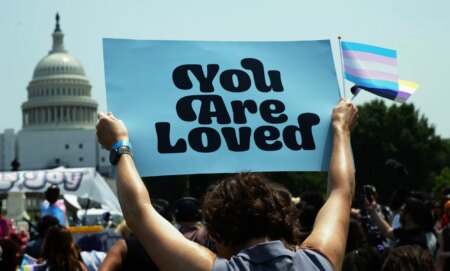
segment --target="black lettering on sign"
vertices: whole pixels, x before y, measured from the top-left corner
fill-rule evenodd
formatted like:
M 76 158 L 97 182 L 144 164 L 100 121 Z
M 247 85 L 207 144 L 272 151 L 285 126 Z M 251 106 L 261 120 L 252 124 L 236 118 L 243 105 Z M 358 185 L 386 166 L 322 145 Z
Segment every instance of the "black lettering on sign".
M 240 152 L 244 151 L 248 151 L 250 146 L 251 128 L 249 127 L 240 127 L 238 130 L 238 137 L 236 134 L 236 128 L 226 127 L 221 129 L 223 135 L 225 139 L 227 146 L 230 151 Z
M 247 120 L 245 112 L 246 110 L 250 113 L 255 114 L 257 111 L 257 105 L 255 101 L 251 100 L 247 100 L 243 101 L 232 101 L 231 104 L 233 112 L 233 119 L 234 123 L 239 124 L 243 124 L 247 123 Z
M 160 122 L 155 124 L 157 136 L 158 153 L 182 153 L 187 151 L 186 141 L 182 139 L 178 139 L 175 145 L 171 145 L 170 138 L 170 123 L 166 122 Z
M 206 68 L 206 76 L 201 64 L 185 64 L 175 68 L 172 74 L 172 79 L 176 87 L 183 90 L 188 90 L 192 88 L 193 84 L 189 76 L 189 72 L 192 73 L 199 83 L 201 93 L 202 92 L 214 92 L 214 87 L 213 82 L 220 69 L 219 64 L 208 64 Z M 251 58 L 246 58 L 241 61 L 241 65 L 243 68 L 252 72 L 254 82 L 257 89 L 262 92 L 268 92 L 272 90 L 275 92 L 280 92 L 284 90 L 281 79 L 281 75 L 280 71 L 274 70 L 268 70 L 269 85 L 266 82 L 264 67 L 263 63 L 257 59 Z M 220 73 L 220 82 L 222 89 L 232 92 L 244 92 L 250 89 L 251 85 L 251 78 L 245 71 L 237 69 L 229 69 Z
M 244 152 L 249 150 L 253 140 L 255 146 L 259 149 L 265 151 L 277 151 L 285 147 L 291 150 L 315 150 L 316 146 L 313 135 L 313 127 L 320 123 L 320 117 L 313 113 L 304 113 L 299 115 L 297 119 L 298 125 L 279 126 L 288 121 L 288 116 L 284 113 L 286 108 L 282 101 L 274 99 L 267 99 L 257 103 L 255 100 L 247 99 L 230 101 L 227 108 L 222 96 L 210 94 L 186 95 L 176 102 L 176 112 L 179 118 L 186 122 L 197 122 L 200 126 L 194 128 L 185 135 L 177 135 L 181 138 L 176 139 L 175 144 L 171 140 L 171 124 L 167 122 L 159 122 L 155 124 L 158 148 L 158 153 L 182 153 L 187 152 L 188 147 L 197 152 L 204 153 L 211 153 L 217 151 L 224 141 L 228 150 L 235 152 Z M 208 64 L 205 71 L 201 64 L 191 64 L 181 65 L 175 68 L 172 74 L 172 78 L 176 87 L 182 90 L 188 90 L 194 88 L 190 75 L 195 77 L 198 82 L 199 91 L 203 93 L 210 93 L 215 91 L 214 80 L 218 74 L 221 89 L 235 93 L 241 93 L 249 90 L 252 85 L 252 75 L 256 89 L 264 94 L 271 91 L 276 92 L 284 91 L 280 71 L 274 70 L 267 71 L 267 76 L 262 62 L 253 58 L 243 58 L 240 63 L 243 69 L 228 69 L 221 72 L 218 64 Z M 253 129 L 248 126 L 237 126 L 248 123 L 248 118 L 258 117 L 257 112 L 265 123 L 278 125 L 262 125 Z M 214 123 L 218 125 L 209 126 Z
M 220 81 L 221 85 L 224 89 L 229 91 L 232 92 L 243 92 L 248 90 L 251 86 L 251 80 L 247 73 L 241 70 L 233 69 L 229 69 L 231 70 L 226 70 L 220 74 Z M 235 85 L 233 78 L 235 78 L 237 82 L 237 85 Z
M 261 103 L 260 108 L 261 117 L 267 122 L 275 124 L 287 122 L 288 118 L 286 114 L 281 114 L 283 113 L 285 109 L 285 105 L 280 101 L 276 100 L 266 100 Z M 274 114 L 279 114 L 278 116 L 274 116 Z
M 212 124 L 212 118 L 216 118 L 218 124 L 227 124 L 231 123 L 231 120 L 225 105 L 221 96 L 217 95 L 192 95 L 190 96 L 186 96 L 182 98 L 177 102 L 176 106 L 176 110 L 178 115 L 180 119 L 190 122 L 198 120 L 199 124 Z M 193 107 L 193 101 L 200 101 L 200 110 L 197 118 L 197 115 Z
M 190 90 L 193 86 L 192 82 L 188 74 L 189 70 L 193 74 L 198 81 L 200 85 L 200 92 L 214 92 L 213 80 L 220 69 L 218 64 L 211 64 L 207 65 L 207 75 L 204 74 L 202 66 L 198 64 L 188 64 L 179 66 L 173 71 L 172 76 L 173 81 L 176 87 L 183 90 Z
M 262 150 L 267 151 L 273 151 L 280 150 L 283 146 L 281 142 L 277 140 L 280 136 L 280 132 L 279 131 L 276 127 L 270 126 L 261 126 L 256 129 L 254 134 L 254 138 L 256 146 Z M 273 141 L 272 143 L 269 141 Z
M 292 125 L 288 126 L 284 129 L 283 134 L 284 142 L 289 149 L 294 150 L 302 150 L 300 149 L 309 150 L 315 150 L 315 144 L 312 132 L 312 127 L 320 123 L 320 119 L 318 115 L 311 113 L 303 113 L 298 118 L 298 127 Z M 301 138 L 301 143 L 297 143 L 296 134 L 299 131 Z
M 209 127 L 199 127 L 193 129 L 188 136 L 189 143 L 192 149 L 198 152 L 207 153 L 213 152 L 219 149 L 221 142 L 220 136 L 218 132 L 214 129 Z M 206 144 L 204 144 L 202 137 L 204 134 L 206 138 Z
M 284 90 L 281 79 L 281 75 L 279 71 L 273 70 L 268 71 L 270 85 L 267 85 L 265 79 L 264 67 L 262 62 L 256 59 L 250 58 L 246 58 L 241 61 L 242 67 L 252 71 L 256 88 L 262 92 L 268 92 L 272 90 L 276 92 L 280 92 Z

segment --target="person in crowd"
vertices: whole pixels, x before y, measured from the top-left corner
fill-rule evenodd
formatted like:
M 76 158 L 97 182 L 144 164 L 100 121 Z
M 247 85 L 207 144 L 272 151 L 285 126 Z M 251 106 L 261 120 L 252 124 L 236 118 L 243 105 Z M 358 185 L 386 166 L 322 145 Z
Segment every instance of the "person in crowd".
M 384 271 L 432 271 L 436 270 L 435 264 L 432 256 L 429 251 L 419 246 L 415 245 L 405 245 L 392 249 L 389 255 L 384 262 L 381 270 Z
M 106 257 L 106 253 L 102 251 L 103 247 L 102 240 L 98 234 L 92 234 L 90 235 L 86 235 L 80 238 L 77 242 L 78 248 L 81 250 L 80 255 L 82 260 L 88 271 L 96 271 L 102 263 L 105 257 Z
M 173 215 L 170 206 L 169 202 L 166 200 L 157 198 L 151 200 L 152 205 L 159 214 L 165 219 L 170 222 L 174 221 L 173 220 Z
M 124 239 L 131 235 L 132 231 L 131 230 L 126 223 L 125 219 L 124 221 L 123 219 L 122 222 L 118 224 L 118 225 L 115 230 L 116 234 L 118 235 L 123 239 Z
M 361 248 L 351 251 L 345 255 L 342 271 L 346 271 L 379 271 L 382 263 L 380 254 L 377 252 L 375 248 L 371 247 Z
M 381 234 L 380 230 L 363 204 L 363 205 L 359 211 L 359 215 L 362 226 L 367 237 L 368 245 L 375 247 L 385 244 L 387 241 L 385 237 Z M 363 200 L 373 201 L 377 202 L 378 198 L 376 187 L 372 185 L 365 185 L 364 187 Z M 383 219 L 389 223 L 391 223 L 392 219 L 392 213 L 389 207 L 376 203 L 375 209 L 383 218 Z
M 183 197 L 174 202 L 173 207 L 173 212 L 178 229 L 187 239 L 208 247 L 209 242 L 206 230 L 201 223 L 202 219 L 202 213 L 201 206 L 200 202 L 196 199 L 192 197 Z
M 68 222 L 66 214 L 66 207 L 63 200 L 59 199 L 60 193 L 59 187 L 56 185 L 50 185 L 45 192 L 45 196 L 46 200 L 43 201 L 41 205 L 41 218 L 46 217 L 44 216 L 50 215 L 57 218 L 61 226 L 68 226 Z
M 400 218 L 400 214 L 401 208 L 404 204 L 406 200 L 410 197 L 410 192 L 405 189 L 401 188 L 394 191 L 391 197 L 390 203 L 390 207 L 393 213 L 393 217 L 392 220 L 391 225 L 393 229 L 399 228 L 401 227 Z
M 427 210 L 422 202 L 415 198 L 408 198 L 401 209 L 400 216 L 401 228 L 393 229 L 392 227 L 377 210 L 377 204 L 375 200 L 370 203 L 366 198 L 365 202 L 366 208 L 382 234 L 392 240 L 396 241 L 396 246 L 411 245 L 418 245 L 425 249 L 428 249 L 425 226 L 424 224 L 428 221 Z
M 35 258 L 39 258 L 44 238 L 47 231 L 50 227 L 58 225 L 59 223 L 58 219 L 50 215 L 47 215 L 40 220 L 37 227 L 38 229 L 38 234 L 37 238 L 27 243 L 25 251 L 26 254 Z
M 0 239 L 0 270 L 5 271 L 16 271 L 20 263 L 20 259 L 19 256 L 20 252 L 20 248 L 19 245 L 12 240 L 10 239 Z
M 134 236 L 135 235 L 131 235 L 126 238 L 116 241 L 109 251 L 98 270 L 101 271 L 116 271 L 139 270 L 143 270 L 154 271 L 159 270 L 154 262 L 147 253 L 145 249 L 141 244 Z
M 144 248 L 134 235 L 124 219 L 115 230 L 122 238 L 114 243 L 100 267 L 99 271 L 118 271 L 137 270 L 139 269 L 152 271 L 153 270 L 159 270 Z M 151 202 L 155 209 L 162 217 L 168 221 L 172 221 L 172 213 L 170 210 L 169 202 L 162 199 L 152 199 Z
M 440 227 L 440 220 L 444 213 L 444 206 L 446 202 L 442 202 L 442 200 L 436 199 L 433 203 L 433 212 L 432 212 L 434 223 L 434 227 L 436 231 L 443 229 L 441 228 Z
M 300 250 L 293 252 L 285 248 L 279 238 L 287 236 L 282 231 L 292 231 L 291 224 L 299 221 L 274 194 L 273 189 L 260 175 L 249 173 L 231 175 L 210 188 L 205 196 L 203 211 L 208 232 L 217 247 L 218 255 L 206 248 L 185 238 L 172 224 L 160 216 L 152 206 L 149 194 L 136 169 L 131 154 L 120 155 L 116 165 L 116 179 L 121 205 L 126 221 L 148 253 L 161 270 L 255 270 L 264 268 L 268 270 L 340 270 L 344 256 L 351 204 L 355 185 L 353 162 L 350 149 L 350 132 L 355 123 L 358 109 L 349 101 L 342 99 L 334 109 L 332 114 L 333 142 L 329 173 L 328 199 L 317 216 L 314 228 L 311 234 L 300 246 Z M 98 113 L 99 121 L 97 125 L 97 136 L 103 147 L 110 150 L 117 142 L 130 140 L 124 123 L 111 114 Z M 123 146 L 126 153 L 130 151 L 129 147 Z
M 444 226 L 439 235 L 439 250 L 438 254 L 439 268 L 440 271 L 450 271 L 450 225 L 448 224 Z M 450 200 L 445 203 L 444 208 L 444 214 L 448 217 L 450 217 Z
M 319 211 L 323 205 L 323 199 L 321 194 L 317 191 L 306 191 L 300 194 L 300 202 L 296 205 L 300 212 L 299 217 L 301 228 L 301 241 L 303 241 L 309 236 L 313 229 L 315 220 L 317 215 Z
M 355 219 L 351 218 L 350 220 L 348 234 L 347 238 L 346 253 L 362 248 L 366 248 L 368 247 L 367 238 L 363 229 L 359 221 Z
M 0 239 L 7 237 L 9 234 L 9 227 L 7 218 L 3 215 L 2 200 L 0 200 Z
M 46 233 L 42 248 L 41 254 L 41 258 L 45 260 L 49 271 L 59 270 L 72 271 L 88 271 L 82 262 L 80 254 L 76 245 L 73 240 L 71 233 L 64 227 L 58 226 L 49 227 Z
M 433 211 L 432 209 L 434 208 L 432 203 L 427 205 L 427 203 L 424 204 L 426 210 L 425 214 L 424 221 L 422 224 L 424 228 L 427 241 L 427 246 L 429 251 L 433 257 L 437 256 L 438 250 L 438 243 L 437 234 L 435 228 L 435 222 L 433 215 Z
M 110 212 L 105 212 L 102 216 L 102 225 L 105 229 L 114 228 L 116 227 L 116 225 L 113 220 L 112 216 Z

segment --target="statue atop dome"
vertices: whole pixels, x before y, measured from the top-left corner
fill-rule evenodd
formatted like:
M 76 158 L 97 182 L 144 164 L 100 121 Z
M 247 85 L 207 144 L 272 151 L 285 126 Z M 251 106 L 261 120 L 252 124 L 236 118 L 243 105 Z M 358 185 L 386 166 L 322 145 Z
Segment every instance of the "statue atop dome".
M 55 20 L 56 18 L 56 24 L 54 32 L 61 32 L 59 21 L 60 19 L 59 13 L 56 13 Z
M 64 35 L 62 31 L 61 30 L 59 22 L 60 18 L 59 13 L 57 13 L 55 17 L 56 21 L 56 24 L 55 29 L 52 35 L 53 37 L 53 45 L 52 49 L 49 53 L 49 54 L 62 52 L 66 52 L 65 47 L 64 49 L 63 39 Z

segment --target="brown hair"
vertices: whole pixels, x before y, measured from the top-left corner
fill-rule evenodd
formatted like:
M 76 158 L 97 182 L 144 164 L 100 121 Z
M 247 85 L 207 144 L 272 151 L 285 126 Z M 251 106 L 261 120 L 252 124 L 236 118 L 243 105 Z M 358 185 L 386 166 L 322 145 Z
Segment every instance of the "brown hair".
M 78 250 L 73 240 L 70 232 L 65 228 L 58 226 L 53 226 L 48 229 L 44 240 L 41 252 L 41 256 L 46 259 L 49 266 L 49 270 L 61 270 L 72 271 L 81 270 L 81 266 L 79 254 Z
M 426 250 L 416 245 L 412 246 L 410 245 L 398 247 L 392 250 L 390 254 L 386 259 L 381 270 L 386 271 L 430 271 L 435 270 L 435 267 L 432 255 Z
M 298 243 L 300 234 L 298 216 L 298 210 L 291 204 L 286 204 L 261 174 L 249 173 L 241 173 L 229 176 L 210 187 L 204 198 L 203 208 L 205 221 L 206 226 L 211 239 L 226 246 L 235 246 L 245 244 L 249 239 L 267 236 L 272 240 L 282 240 L 288 243 L 294 244 Z

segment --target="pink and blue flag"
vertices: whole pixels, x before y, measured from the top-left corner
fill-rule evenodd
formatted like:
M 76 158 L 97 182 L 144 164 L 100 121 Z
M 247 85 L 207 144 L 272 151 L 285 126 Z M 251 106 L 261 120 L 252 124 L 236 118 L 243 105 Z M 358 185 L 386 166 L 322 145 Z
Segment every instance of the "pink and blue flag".
M 356 84 L 358 87 L 385 98 L 400 102 L 405 102 L 420 85 L 413 82 L 404 81 L 398 79 L 397 64 L 397 53 L 395 50 L 364 44 L 352 42 L 341 42 L 345 78 L 350 81 Z

